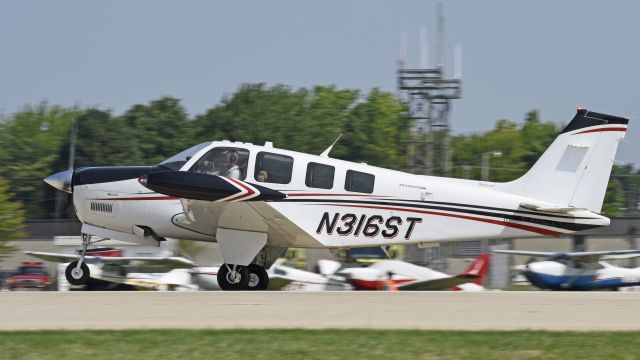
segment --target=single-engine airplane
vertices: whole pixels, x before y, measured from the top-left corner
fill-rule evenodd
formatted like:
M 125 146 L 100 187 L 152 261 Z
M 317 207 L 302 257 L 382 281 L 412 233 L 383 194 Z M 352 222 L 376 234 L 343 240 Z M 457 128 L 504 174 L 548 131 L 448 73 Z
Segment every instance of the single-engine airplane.
M 517 268 L 531 284 L 541 289 L 556 290 L 570 290 L 579 291 L 617 289 L 630 286 L 640 286 L 640 268 L 624 268 L 609 264 L 604 260 L 613 260 L 626 259 L 640 256 L 640 249 L 634 250 L 605 251 L 558 253 L 520 250 L 497 250 L 493 252 L 497 253 L 545 258 L 541 261 L 535 261 L 520 265 Z
M 628 119 L 579 109 L 577 114 L 528 172 L 514 181 L 501 183 L 417 175 L 330 158 L 331 146 L 318 156 L 276 148 L 269 141 L 261 146 L 247 143 L 223 141 L 208 142 L 194 146 L 152 167 L 93 167 L 63 171 L 44 180 L 56 188 L 72 193 L 76 214 L 82 222 L 83 251 L 92 243 L 92 236 L 135 242 L 159 242 L 168 237 L 182 239 L 217 242 L 225 263 L 217 274 L 219 284 L 224 290 L 267 289 L 268 283 L 267 270 L 286 248 L 347 248 L 464 240 L 559 235 L 586 229 L 609 225 L 609 219 L 600 213 L 618 142 L 626 134 Z M 79 258 L 68 266 L 67 277 L 71 284 L 82 284 L 88 277 L 88 269 L 84 263 L 84 252 L 80 251 Z

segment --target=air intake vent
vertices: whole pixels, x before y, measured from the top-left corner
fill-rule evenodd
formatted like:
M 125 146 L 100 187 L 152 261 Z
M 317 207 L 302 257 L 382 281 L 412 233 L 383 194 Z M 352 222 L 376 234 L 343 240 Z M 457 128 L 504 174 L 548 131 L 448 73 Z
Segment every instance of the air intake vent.
M 90 204 L 91 210 L 94 211 L 100 212 L 111 213 L 113 212 L 113 204 L 108 203 L 98 202 L 92 201 Z

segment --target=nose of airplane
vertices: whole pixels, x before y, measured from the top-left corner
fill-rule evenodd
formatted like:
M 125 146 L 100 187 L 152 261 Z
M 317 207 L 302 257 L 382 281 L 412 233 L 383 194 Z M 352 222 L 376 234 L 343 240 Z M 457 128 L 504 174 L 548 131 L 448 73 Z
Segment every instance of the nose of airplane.
M 52 175 L 44 179 L 45 182 L 51 186 L 62 191 L 70 193 L 72 192 L 72 182 L 73 170 L 67 170 Z

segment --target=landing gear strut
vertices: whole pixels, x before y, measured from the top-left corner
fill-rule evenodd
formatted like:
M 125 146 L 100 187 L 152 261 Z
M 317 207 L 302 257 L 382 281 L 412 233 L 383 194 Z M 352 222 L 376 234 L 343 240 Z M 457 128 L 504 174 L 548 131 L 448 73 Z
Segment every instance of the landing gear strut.
M 90 276 L 90 272 L 88 267 L 84 261 L 85 253 L 89 244 L 91 243 L 91 235 L 83 233 L 81 236 L 83 246 L 82 251 L 78 257 L 78 260 L 71 262 L 67 267 L 65 271 L 65 275 L 68 282 L 73 285 L 82 285 L 87 282 Z
M 245 290 L 249 282 L 249 272 L 247 267 L 245 266 L 227 264 L 223 264 L 220 268 L 217 274 L 217 278 L 219 286 L 223 290 Z

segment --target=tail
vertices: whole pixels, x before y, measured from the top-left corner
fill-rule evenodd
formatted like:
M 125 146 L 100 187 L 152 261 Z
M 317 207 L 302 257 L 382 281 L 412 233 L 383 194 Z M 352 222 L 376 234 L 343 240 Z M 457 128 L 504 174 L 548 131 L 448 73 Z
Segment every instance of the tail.
M 479 285 L 483 285 L 485 276 L 488 270 L 490 261 L 490 254 L 480 254 L 469 266 L 462 275 L 466 275 L 475 276 L 479 278 L 472 282 Z
M 578 109 L 577 114 L 528 172 L 518 179 L 510 182 L 495 185 L 500 190 L 564 206 L 586 209 L 600 213 L 619 141 L 625 135 L 629 119 L 589 111 L 585 109 Z

